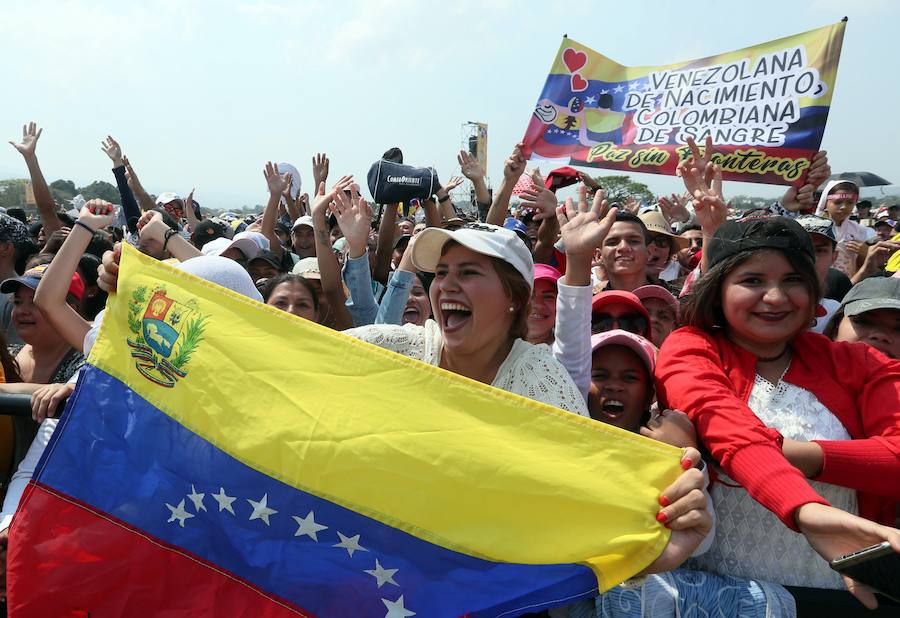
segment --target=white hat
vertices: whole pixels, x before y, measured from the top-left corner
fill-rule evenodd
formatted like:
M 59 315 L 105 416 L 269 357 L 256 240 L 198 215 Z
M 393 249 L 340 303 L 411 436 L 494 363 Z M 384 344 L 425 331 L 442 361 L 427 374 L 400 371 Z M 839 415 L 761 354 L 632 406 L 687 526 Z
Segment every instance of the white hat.
M 307 226 L 313 229 L 313 221 L 312 217 L 308 215 L 304 215 L 295 220 L 292 226 L 292 230 L 296 229 L 301 226 Z
M 308 279 L 321 279 L 321 275 L 318 260 L 316 257 L 307 257 L 299 260 L 294 266 L 291 272 L 294 274 L 303 276 Z
M 232 240 L 225 238 L 218 238 L 204 244 L 201 249 L 201 254 L 206 255 L 219 256 L 232 247 L 236 248 L 242 252 L 247 260 L 254 259 L 260 250 L 259 245 L 251 239 L 246 238 L 236 238 Z
M 156 205 L 164 205 L 176 200 L 183 200 L 177 193 L 171 192 L 164 192 L 159 195 L 156 199 Z
M 270 250 L 270 243 L 264 234 L 254 231 L 245 231 L 234 235 L 233 239 L 236 241 L 245 238 L 252 240 L 257 245 L 259 250 Z
M 413 246 L 411 259 L 415 269 L 426 272 L 434 272 L 439 261 L 444 246 L 448 241 L 452 240 L 477 253 L 501 259 L 515 268 L 523 277 L 531 288 L 533 284 L 533 259 L 526 245 L 513 231 L 493 225 L 481 223 L 470 223 L 453 231 L 434 227 L 429 227 L 419 233 Z

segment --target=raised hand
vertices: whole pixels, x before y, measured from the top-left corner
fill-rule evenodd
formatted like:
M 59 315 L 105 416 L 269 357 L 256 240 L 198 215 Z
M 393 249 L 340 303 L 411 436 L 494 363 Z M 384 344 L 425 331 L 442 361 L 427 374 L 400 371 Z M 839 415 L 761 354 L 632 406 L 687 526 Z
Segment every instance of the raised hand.
M 350 256 L 354 258 L 362 256 L 367 251 L 367 242 L 370 231 L 373 214 L 365 199 L 359 195 L 356 183 L 350 185 L 351 196 L 347 196 L 343 190 L 335 192 L 334 199 L 331 203 L 330 208 L 335 215 L 337 222 L 347 241 L 350 251 Z
M 831 175 L 831 170 L 826 151 L 818 151 L 812 159 L 810 168 L 807 173 L 804 184 L 798 187 L 793 185 L 789 187 L 779 201 L 782 207 L 790 211 L 797 211 L 803 208 L 807 208 L 813 205 L 815 189 Z
M 535 183 L 534 188 L 522 191 L 519 196 L 521 199 L 521 207 L 535 211 L 534 220 L 542 220 L 556 215 L 556 211 L 558 204 L 556 196 L 553 192 L 548 189 L 544 188 L 542 184 Z
M 279 174 L 278 166 L 270 161 L 264 166 L 264 174 L 270 194 L 276 196 L 282 196 L 285 191 L 289 191 L 291 184 L 291 173 Z
M 108 135 L 106 139 L 101 142 L 101 150 L 112 160 L 114 168 L 120 167 L 124 165 L 122 150 L 118 142 L 113 137 Z
M 592 177 L 586 173 L 579 171 L 578 176 L 582 183 L 586 185 L 590 191 L 595 191 L 601 189 L 601 185 Z
M 317 153 L 312 159 L 314 185 L 317 189 L 321 183 L 326 183 L 329 172 L 329 167 L 330 161 L 325 153 Z
M 672 570 L 678 566 L 692 554 L 711 530 L 713 523 L 707 507 L 707 500 L 703 490 L 706 482 L 703 474 L 697 467 L 689 467 L 661 494 L 660 503 L 669 505 L 660 510 L 661 519 L 672 531 L 669 541 L 660 556 L 646 569 L 644 573 L 655 573 Z M 690 466 L 695 466 L 700 459 L 700 452 L 693 448 L 686 448 L 682 462 L 690 462 Z
M 526 161 L 522 151 L 524 145 L 520 142 L 515 145 L 512 152 L 505 162 L 503 171 L 504 177 L 514 182 L 524 173 L 526 165 Z
M 314 217 L 327 211 L 336 194 L 349 188 L 353 181 L 352 175 L 344 175 L 333 186 L 330 192 L 326 193 L 324 181 L 319 183 L 316 197 L 311 206 L 310 213 Z
M 156 211 L 146 211 L 137 222 L 138 235 L 143 241 L 154 240 L 158 242 L 162 245 L 165 241 L 165 232 L 170 229 L 165 223 L 160 212 Z
M 35 151 L 37 142 L 41 135 L 42 131 L 33 121 L 23 126 L 23 132 L 22 141 L 18 143 L 11 140 L 9 143 L 21 154 L 26 158 L 35 156 Z
M 112 224 L 115 217 L 115 205 L 100 199 L 92 199 L 85 204 L 81 209 L 78 217 L 78 221 L 86 225 L 95 231 L 99 230 Z
M 707 138 L 705 153 L 701 154 L 698 147 L 692 138 L 688 138 L 688 142 L 695 156 L 682 161 L 677 168 L 687 190 L 693 198 L 696 217 L 705 235 L 711 236 L 727 220 L 727 208 L 722 189 L 721 167 L 711 162 L 712 150 L 711 138 Z
M 835 508 L 816 503 L 807 503 L 795 510 L 795 520 L 799 529 L 814 550 L 827 561 L 885 541 L 889 542 L 894 552 L 900 553 L 900 530 L 872 522 Z M 871 590 L 848 577 L 842 576 L 849 591 L 870 609 L 877 607 L 877 601 Z
M 658 201 L 662 214 L 670 224 L 675 223 L 682 223 L 690 220 L 690 213 L 686 207 L 686 201 L 680 196 L 673 193 L 669 199 L 664 196 L 660 196 Z
M 565 206 L 556 208 L 556 213 L 560 228 L 561 239 L 565 247 L 567 256 L 584 256 L 589 262 L 594 253 L 596 248 L 600 246 L 615 221 L 617 208 L 610 208 L 603 191 L 599 191 L 595 194 L 592 205 L 588 207 L 587 194 L 587 188 L 582 184 L 578 189 L 578 201 L 576 205 L 571 198 L 567 198 Z
M 463 183 L 464 179 L 459 176 L 453 176 L 445 183 L 443 187 L 447 193 L 448 193 Z
M 110 294 L 116 292 L 119 272 L 119 265 L 121 258 L 121 243 L 117 242 L 114 246 L 113 250 L 104 252 L 101 265 L 98 268 L 98 286 L 103 290 Z
M 636 200 L 633 196 L 628 196 L 622 205 L 622 208 L 627 212 L 631 214 L 637 215 L 640 207 L 640 202 Z
M 664 409 L 649 420 L 646 426 L 640 427 L 640 432 L 643 436 L 681 448 L 697 447 L 697 440 L 696 431 L 689 417 L 684 413 L 678 410 L 672 410 Z
M 132 166 L 127 157 L 123 157 L 123 162 L 125 166 L 125 174 L 128 186 L 130 187 L 135 194 L 143 191 L 143 188 L 138 177 L 134 171 Z
M 458 160 L 462 174 L 470 180 L 474 181 L 479 178 L 484 178 L 485 173 L 476 159 L 471 154 L 464 150 L 460 150 L 458 156 Z

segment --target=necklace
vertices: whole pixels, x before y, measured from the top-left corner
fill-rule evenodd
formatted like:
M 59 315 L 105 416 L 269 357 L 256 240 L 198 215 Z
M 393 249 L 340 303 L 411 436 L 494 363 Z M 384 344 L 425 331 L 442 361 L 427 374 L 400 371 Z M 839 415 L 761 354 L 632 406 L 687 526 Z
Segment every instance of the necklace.
M 785 347 L 777 356 L 767 357 L 757 356 L 757 362 L 767 363 L 776 361 L 780 359 L 786 355 L 790 350 L 790 346 L 786 345 Z

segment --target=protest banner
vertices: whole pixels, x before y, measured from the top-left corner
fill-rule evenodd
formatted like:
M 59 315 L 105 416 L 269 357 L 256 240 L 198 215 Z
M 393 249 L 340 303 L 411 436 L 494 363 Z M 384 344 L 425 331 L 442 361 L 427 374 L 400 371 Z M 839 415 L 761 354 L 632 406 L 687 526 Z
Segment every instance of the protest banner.
M 725 179 L 774 184 L 799 184 L 821 144 L 831 102 L 846 22 L 842 22 L 748 48 L 701 59 L 654 67 L 626 67 L 569 38 L 563 39 L 523 139 L 525 155 L 533 160 L 552 160 L 554 164 L 587 166 L 629 171 L 674 175 L 679 162 L 690 155 L 687 139 L 692 138 L 700 144 L 710 135 L 718 153 L 713 160 L 722 167 Z
M 656 520 L 659 493 L 679 476 L 682 450 L 506 392 L 377 347 L 251 300 L 124 247 L 117 293 L 110 297 L 100 334 L 11 526 L 8 573 L 11 616 L 240 615 L 267 616 L 511 616 L 605 591 L 654 562 L 667 544 L 670 532 Z

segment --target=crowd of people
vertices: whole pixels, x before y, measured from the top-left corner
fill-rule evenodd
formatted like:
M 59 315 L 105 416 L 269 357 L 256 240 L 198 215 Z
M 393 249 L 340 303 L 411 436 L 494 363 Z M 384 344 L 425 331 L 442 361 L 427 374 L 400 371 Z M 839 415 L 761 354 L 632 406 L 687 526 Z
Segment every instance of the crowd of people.
M 269 199 L 260 215 L 206 214 L 190 194 L 149 193 L 112 136 L 103 141 L 121 197 L 119 206 L 93 199 L 72 214 L 56 205 L 38 162 L 36 146 L 42 132 L 31 122 L 13 146 L 25 157 L 38 210 L 30 220 L 20 208 L 0 215 L 2 391 L 32 395 L 33 419 L 0 416 L 0 472 L 5 478 L 0 540 L 4 545 L 22 493 L 42 454 L 94 341 L 108 294 L 116 293 L 121 242 L 264 304 L 477 381 L 685 449 L 685 473 L 661 495 L 657 520 L 673 530 L 669 546 L 645 574 L 593 599 L 549 610 L 550 616 L 737 615 L 750 607 L 775 617 L 834 606 L 848 615 L 876 602 L 871 591 L 833 572 L 826 561 L 885 540 L 900 554 L 900 521 L 900 205 L 864 203 L 852 181 L 831 181 L 827 154 L 818 152 L 804 181 L 769 207 L 739 213 L 728 207 L 709 141 L 678 166 L 686 191 L 643 205 L 634 199 L 608 204 L 600 178 L 569 173 L 577 197 L 558 200 L 559 174 L 528 171 L 520 144 L 506 158 L 502 179 L 492 196 L 478 162 L 466 151 L 459 152 L 460 173 L 423 199 L 396 204 L 369 205 L 351 174 L 333 180 L 325 153 L 312 157 L 313 196 L 302 192 L 296 167 L 268 162 L 262 172 Z M 455 210 L 449 194 L 467 178 L 473 184 L 477 217 Z M 393 147 L 384 157 L 402 163 L 402 151 Z M 881 596 L 882 612 L 900 611 Z

